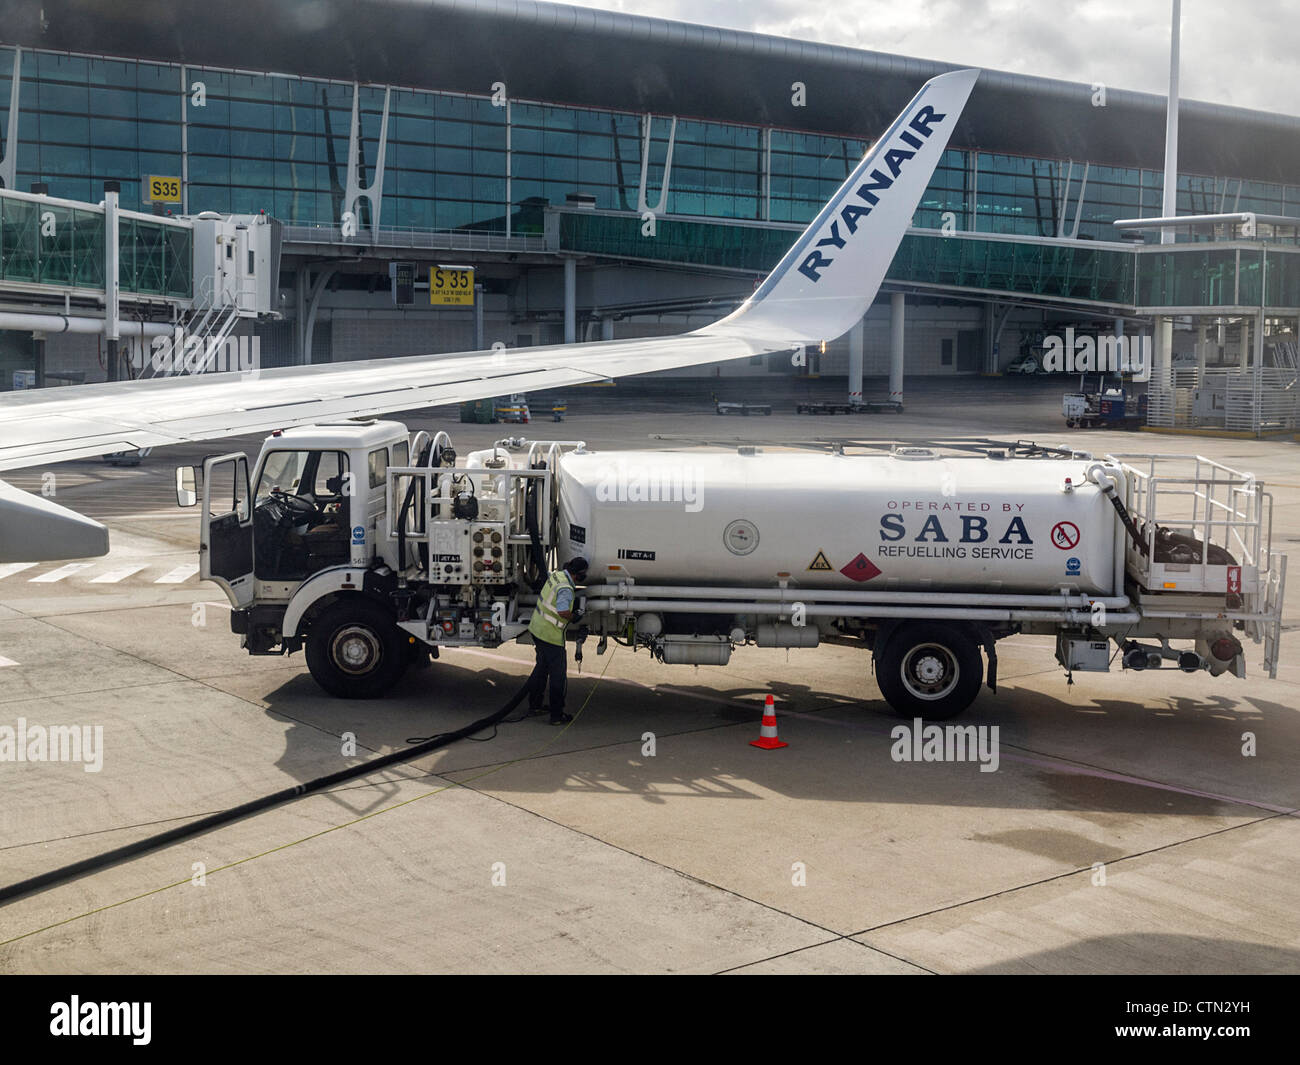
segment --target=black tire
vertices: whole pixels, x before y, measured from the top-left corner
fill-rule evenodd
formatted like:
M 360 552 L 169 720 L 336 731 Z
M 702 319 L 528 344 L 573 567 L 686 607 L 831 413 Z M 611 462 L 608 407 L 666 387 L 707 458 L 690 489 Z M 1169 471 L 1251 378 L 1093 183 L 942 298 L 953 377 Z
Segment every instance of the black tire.
M 982 679 L 982 659 L 976 641 L 961 627 L 943 622 L 909 622 L 896 629 L 876 656 L 876 681 L 887 702 L 903 717 L 945 720 L 957 716 L 972 703 L 978 694 Z
M 306 640 L 306 661 L 313 678 L 326 692 L 340 698 L 363 699 L 379 697 L 393 687 L 402 676 L 410 662 L 406 636 L 396 625 L 392 614 L 377 603 L 368 600 L 349 598 L 340 601 L 329 607 L 313 621 Z

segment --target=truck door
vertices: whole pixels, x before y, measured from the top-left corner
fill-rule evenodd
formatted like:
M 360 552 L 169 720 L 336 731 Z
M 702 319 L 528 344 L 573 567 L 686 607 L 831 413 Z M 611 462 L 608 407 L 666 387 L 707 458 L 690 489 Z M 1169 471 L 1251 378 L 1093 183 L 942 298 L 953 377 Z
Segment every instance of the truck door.
M 238 608 L 245 608 L 252 602 L 254 591 L 253 566 L 253 522 L 247 457 L 240 452 L 206 459 L 203 464 L 202 515 L 200 541 L 200 577 L 220 585 L 231 603 Z

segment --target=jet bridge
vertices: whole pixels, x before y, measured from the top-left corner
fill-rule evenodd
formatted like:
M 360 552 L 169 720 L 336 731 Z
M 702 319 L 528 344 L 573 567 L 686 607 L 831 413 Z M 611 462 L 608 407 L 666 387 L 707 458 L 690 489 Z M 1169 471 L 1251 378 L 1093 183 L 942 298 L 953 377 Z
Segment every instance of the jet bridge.
M 99 335 L 106 341 L 106 369 L 109 380 L 205 370 L 240 320 L 274 316 L 279 266 L 280 224 L 267 216 L 221 215 L 211 211 L 192 217 L 161 216 L 120 209 L 115 183 L 107 182 L 104 201 L 94 204 L 62 199 L 43 193 L 0 189 L 0 329 L 30 332 L 34 339 L 34 368 L 15 372 L 13 387 L 43 387 L 46 383 L 44 347 L 49 334 L 76 333 Z M 172 358 L 178 345 L 189 342 L 188 358 Z M 167 359 L 153 357 L 164 349 Z

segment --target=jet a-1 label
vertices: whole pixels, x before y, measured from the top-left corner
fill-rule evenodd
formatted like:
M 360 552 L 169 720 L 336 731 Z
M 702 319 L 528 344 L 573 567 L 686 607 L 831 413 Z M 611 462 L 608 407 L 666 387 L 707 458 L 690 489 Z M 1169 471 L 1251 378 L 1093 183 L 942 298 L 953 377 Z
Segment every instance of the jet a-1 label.
M 831 571 L 833 568 L 822 550 L 819 550 L 816 555 L 807 568 L 808 571 Z
M 618 559 L 645 561 L 656 561 L 656 552 L 652 550 L 630 549 L 618 549 Z

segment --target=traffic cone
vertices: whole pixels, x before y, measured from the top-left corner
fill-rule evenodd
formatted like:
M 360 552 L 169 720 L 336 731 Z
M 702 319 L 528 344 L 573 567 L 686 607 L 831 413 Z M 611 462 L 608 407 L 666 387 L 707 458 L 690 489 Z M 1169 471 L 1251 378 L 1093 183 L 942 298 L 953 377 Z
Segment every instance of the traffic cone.
M 788 747 L 787 743 L 779 740 L 777 729 L 773 696 L 769 693 L 766 698 L 759 739 L 750 741 L 750 745 L 764 749 L 774 749 Z

